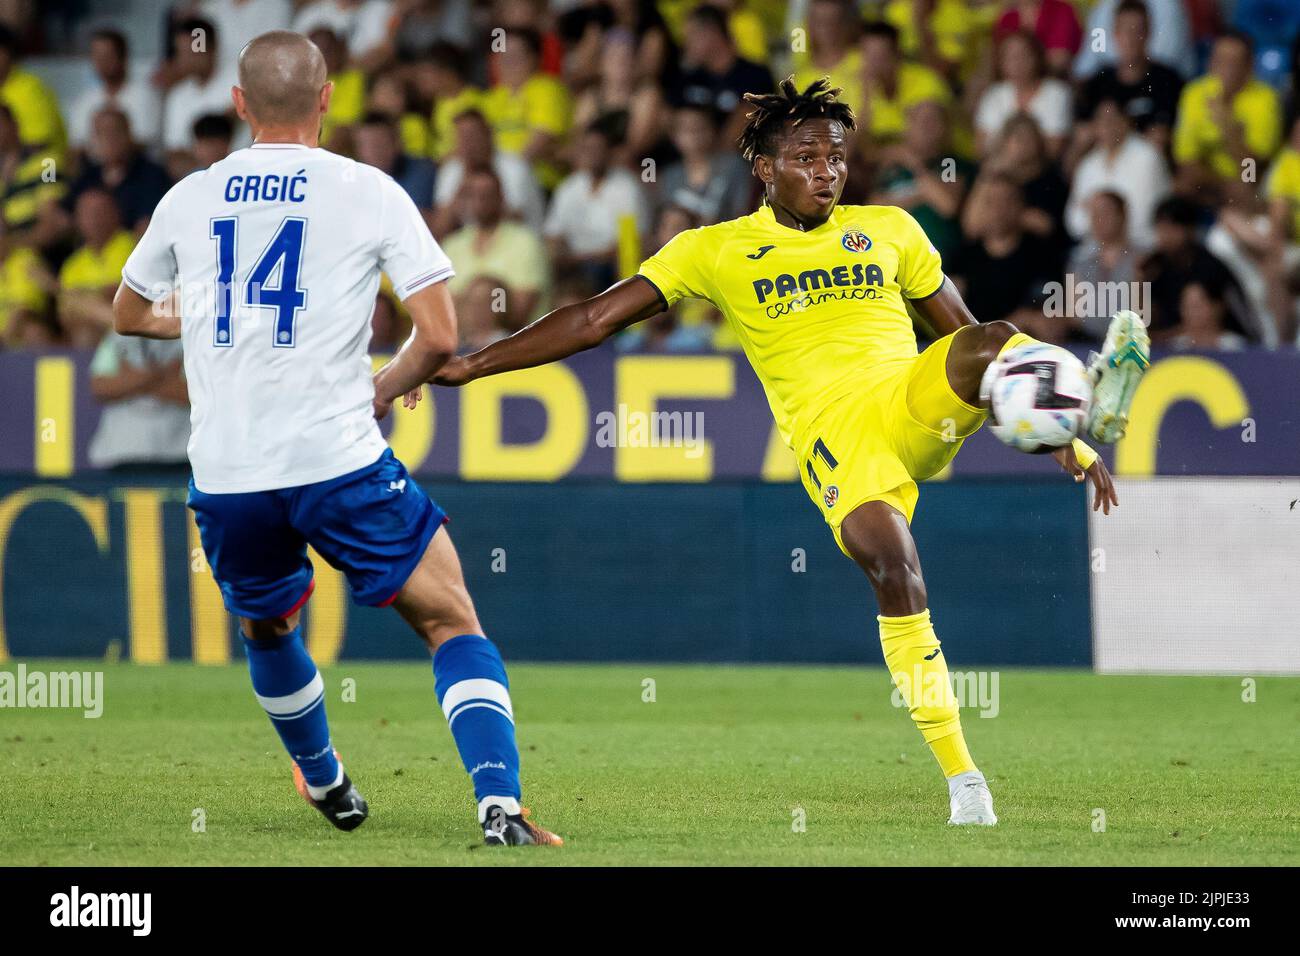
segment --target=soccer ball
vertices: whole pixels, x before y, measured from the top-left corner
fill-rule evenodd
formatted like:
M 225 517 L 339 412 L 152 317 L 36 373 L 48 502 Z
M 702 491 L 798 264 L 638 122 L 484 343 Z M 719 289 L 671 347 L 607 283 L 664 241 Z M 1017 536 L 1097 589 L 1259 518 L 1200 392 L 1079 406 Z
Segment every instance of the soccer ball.
M 990 413 L 990 429 L 1000 441 L 1022 452 L 1044 453 L 1069 444 L 1082 430 L 1087 418 L 1092 396 L 1091 380 L 1082 363 L 1064 348 L 1041 343 L 1030 343 L 1007 350 L 988 366 L 981 383 L 980 398 Z

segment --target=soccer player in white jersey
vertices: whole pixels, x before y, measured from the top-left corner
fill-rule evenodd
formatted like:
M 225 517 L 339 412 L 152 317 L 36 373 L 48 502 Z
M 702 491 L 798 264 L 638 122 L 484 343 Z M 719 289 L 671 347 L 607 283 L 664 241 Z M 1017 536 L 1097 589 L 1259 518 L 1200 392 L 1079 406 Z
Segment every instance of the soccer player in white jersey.
M 432 651 L 436 693 L 476 793 L 479 821 L 488 845 L 559 844 L 559 838 L 530 822 L 520 804 L 519 761 L 505 667 L 495 646 L 484 637 L 441 512 L 394 457 L 377 427 L 395 399 L 428 379 L 455 353 L 457 321 L 446 281 L 454 271 L 407 194 L 387 174 L 317 147 L 320 124 L 332 91 L 319 48 L 298 34 L 277 30 L 257 37 L 241 52 L 233 105 L 255 134 L 253 145 L 179 182 L 166 194 L 126 266 L 114 301 L 115 329 L 121 334 L 182 339 L 192 413 L 190 505 L 225 606 L 239 618 L 255 693 L 291 755 L 298 792 L 341 830 L 356 829 L 369 812 L 332 746 L 326 719 L 322 680 L 302 641 L 299 613 L 314 589 L 308 544 L 344 573 L 357 604 L 395 607 Z M 382 270 L 411 314 L 414 331 L 392 361 L 370 376 L 370 321 Z

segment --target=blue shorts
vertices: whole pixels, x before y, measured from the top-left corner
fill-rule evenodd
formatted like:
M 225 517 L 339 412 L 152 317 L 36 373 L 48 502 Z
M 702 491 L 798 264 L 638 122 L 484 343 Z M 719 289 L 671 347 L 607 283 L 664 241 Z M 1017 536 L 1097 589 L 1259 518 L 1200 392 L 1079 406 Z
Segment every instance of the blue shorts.
M 190 481 L 188 505 L 194 512 L 205 554 L 228 611 L 242 617 L 262 619 L 288 616 L 302 607 L 314 587 L 312 565 L 306 553 L 309 543 L 332 566 L 345 574 L 355 603 L 379 607 L 391 603 L 417 565 L 436 531 L 448 519 L 410 476 L 388 448 L 374 463 L 336 478 L 307 485 L 249 493 L 205 494 Z

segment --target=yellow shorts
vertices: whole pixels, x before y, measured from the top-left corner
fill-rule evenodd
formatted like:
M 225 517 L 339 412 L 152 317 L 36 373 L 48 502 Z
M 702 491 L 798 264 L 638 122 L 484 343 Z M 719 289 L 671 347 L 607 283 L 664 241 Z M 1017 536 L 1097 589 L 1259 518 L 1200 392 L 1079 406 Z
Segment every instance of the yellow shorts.
M 843 551 L 840 529 L 843 518 L 864 502 L 881 499 L 897 509 L 911 522 L 918 497 L 917 482 L 935 475 L 949 464 L 965 440 L 984 423 L 986 412 L 963 401 L 953 390 L 946 376 L 946 359 L 955 333 L 941 338 L 916 357 L 884 365 L 863 390 L 841 397 L 821 412 L 796 445 L 803 486 L 820 509 Z

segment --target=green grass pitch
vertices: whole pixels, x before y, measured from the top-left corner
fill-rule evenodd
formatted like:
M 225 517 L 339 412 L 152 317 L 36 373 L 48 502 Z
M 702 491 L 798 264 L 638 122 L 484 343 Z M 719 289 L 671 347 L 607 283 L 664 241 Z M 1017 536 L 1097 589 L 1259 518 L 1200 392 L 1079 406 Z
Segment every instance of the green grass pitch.
M 334 831 L 292 791 L 288 762 L 240 667 L 134 666 L 39 661 L 33 670 L 104 668 L 105 711 L 99 720 L 60 710 L 0 709 L 0 863 L 50 865 L 338 865 L 342 864 L 811 865 L 1207 865 L 1300 863 L 1300 779 L 1300 678 L 1260 678 L 1255 703 L 1243 702 L 1240 678 L 1102 677 L 1080 671 L 1001 671 L 999 714 L 991 720 L 963 711 L 971 749 L 991 780 L 1001 824 L 994 829 L 946 827 L 946 787 L 904 711 L 891 707 L 883 668 L 514 665 L 511 674 L 524 770 L 525 804 L 568 841 L 566 847 L 490 850 L 480 847 L 468 783 L 433 695 L 431 669 L 419 663 L 343 663 L 324 672 L 335 743 L 371 806 L 372 818 L 353 835 Z M 341 701 L 345 678 L 355 680 L 356 702 Z M 654 702 L 643 702 L 644 679 L 654 679 Z M 194 832 L 195 810 L 202 810 L 205 832 Z

